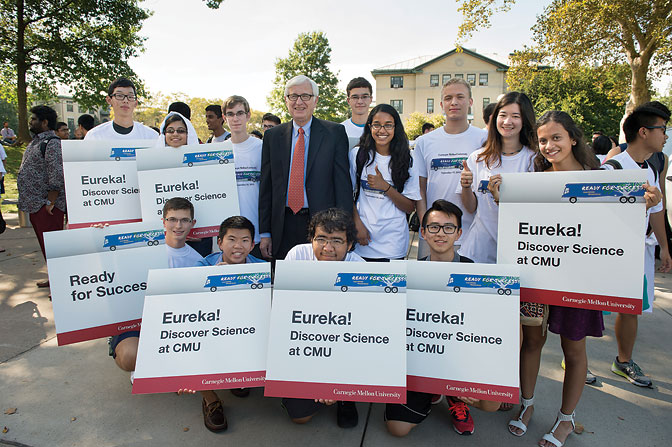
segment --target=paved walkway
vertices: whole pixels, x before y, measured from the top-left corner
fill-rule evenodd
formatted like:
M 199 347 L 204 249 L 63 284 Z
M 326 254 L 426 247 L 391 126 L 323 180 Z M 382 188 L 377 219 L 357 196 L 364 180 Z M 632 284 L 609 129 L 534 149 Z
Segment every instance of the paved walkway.
M 528 434 L 517 439 L 506 432 L 506 424 L 514 412 L 483 413 L 475 410 L 476 431 L 472 437 L 460 437 L 452 430 L 446 403 L 434 407 L 429 418 L 405 439 L 394 438 L 386 433 L 383 421 L 383 405 L 358 404 L 361 422 L 355 429 L 343 430 L 335 426 L 335 408 L 329 408 L 304 427 L 291 424 L 276 398 L 263 398 L 261 389 L 255 389 L 247 399 L 236 398 L 227 391 L 220 392 L 229 421 L 229 430 L 218 435 L 204 429 L 199 397 L 170 394 L 132 396 L 128 374 L 118 369 L 108 356 L 106 339 L 57 347 L 51 306 L 47 290 L 35 288 L 35 282 L 46 278 L 46 268 L 32 230 L 17 228 L 17 217 L 9 215 L 9 229 L 0 238 L 0 245 L 8 250 L 0 255 L 0 432 L 5 426 L 8 431 L 0 434 L 0 446 L 181 446 L 185 445 L 286 446 L 427 446 L 457 444 L 468 446 L 533 446 L 553 423 L 560 401 L 563 372 L 559 366 L 562 356 L 558 337 L 551 334 L 545 347 L 536 396 L 535 413 Z M 669 446 L 672 442 L 672 425 L 668 422 L 672 411 L 672 344 L 672 274 L 656 276 L 656 301 L 653 314 L 642 317 L 635 358 L 655 382 L 655 389 L 639 389 L 609 371 L 616 350 L 612 315 L 605 318 L 606 336 L 588 341 L 590 369 L 599 377 L 599 385 L 586 387 L 577 412 L 577 421 L 586 428 L 582 434 L 569 437 L 567 446 Z M 9 408 L 17 408 L 14 414 L 4 414 Z

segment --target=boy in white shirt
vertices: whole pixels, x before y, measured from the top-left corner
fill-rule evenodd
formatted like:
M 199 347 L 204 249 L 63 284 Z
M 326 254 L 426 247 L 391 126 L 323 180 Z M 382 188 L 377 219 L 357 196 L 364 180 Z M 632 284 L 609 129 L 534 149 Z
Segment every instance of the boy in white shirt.
M 369 81 L 362 77 L 358 77 L 351 80 L 346 87 L 347 101 L 351 109 L 351 118 L 342 122 L 346 130 L 348 138 L 356 138 L 358 141 L 364 131 L 364 127 L 367 120 L 372 99 L 372 86 Z

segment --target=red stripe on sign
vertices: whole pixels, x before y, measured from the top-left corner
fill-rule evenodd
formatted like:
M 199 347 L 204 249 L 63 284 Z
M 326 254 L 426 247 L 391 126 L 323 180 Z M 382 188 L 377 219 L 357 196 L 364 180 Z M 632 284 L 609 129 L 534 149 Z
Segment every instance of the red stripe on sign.
M 141 219 L 127 219 L 123 220 L 105 221 L 100 221 L 80 223 L 68 223 L 68 229 L 87 228 L 97 224 L 106 224 L 113 225 L 129 223 L 140 222 L 143 220 Z
M 148 378 L 134 378 L 132 393 L 137 394 L 175 392 L 181 389 L 187 389 L 200 391 L 207 390 L 260 387 L 264 386 L 266 371 L 253 371 L 251 372 L 244 372 L 213 374 Z
M 189 235 L 190 237 L 201 238 L 208 237 L 217 236 L 219 232 L 219 226 L 208 226 L 210 227 L 205 227 L 193 228 Z
M 268 380 L 266 382 L 264 395 L 268 397 L 277 397 L 350 401 L 365 402 L 388 403 L 406 403 L 406 387 L 347 384 L 301 382 Z
M 125 332 L 134 330 L 136 331 L 140 330 L 141 324 L 141 319 L 137 319 L 116 323 L 67 332 L 57 333 L 57 340 L 59 346 L 96 339 L 119 334 Z
M 582 293 L 528 288 L 521 288 L 520 297 L 522 301 L 569 307 L 633 314 L 642 314 L 642 299 L 635 299 L 631 298 L 599 295 Z
M 519 388 L 497 385 L 448 380 L 408 375 L 407 378 L 407 390 L 427 393 L 463 397 L 469 397 L 479 399 L 511 403 L 515 404 L 519 403 Z

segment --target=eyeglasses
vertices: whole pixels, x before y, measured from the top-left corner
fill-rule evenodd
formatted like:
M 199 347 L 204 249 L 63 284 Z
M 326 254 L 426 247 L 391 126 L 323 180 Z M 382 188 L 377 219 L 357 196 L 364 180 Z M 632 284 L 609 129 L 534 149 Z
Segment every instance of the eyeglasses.
M 294 102 L 298 100 L 298 98 L 302 98 L 302 101 L 306 102 L 312 99 L 315 95 L 309 94 L 290 94 L 286 96 L 289 100 L 290 102 Z
M 241 118 L 247 114 L 245 111 L 239 111 L 235 113 L 231 112 L 226 112 L 226 114 L 225 114 L 227 118 L 231 118 L 236 117 Z
M 382 128 L 389 131 L 393 130 L 395 127 L 395 125 L 389 123 L 382 125 L 379 123 L 373 123 L 369 126 L 374 130 L 379 130 Z
M 445 234 L 454 234 L 457 229 L 457 226 L 450 224 L 441 225 L 437 224 L 430 224 L 425 227 L 428 232 L 432 234 L 437 234 L 442 228 L 444 233 Z
M 355 101 L 359 101 L 360 99 L 365 101 L 371 99 L 371 95 L 367 94 L 363 94 L 365 95 L 351 95 L 350 98 L 351 99 Z
M 180 218 L 180 219 L 173 217 L 163 219 L 167 222 L 171 224 L 177 224 L 178 222 L 184 225 L 188 224 L 188 223 L 192 222 L 193 219 L 187 218 Z
M 312 241 L 316 243 L 320 246 L 324 246 L 329 243 L 335 248 L 340 247 L 341 247 L 347 242 L 343 240 L 338 238 L 330 239 L 323 237 L 315 237 Z
M 131 102 L 135 101 L 138 98 L 133 94 L 132 94 L 112 93 L 114 94 L 110 95 L 112 97 L 120 101 L 124 101 L 122 100 L 127 99 Z
M 176 133 L 180 135 L 185 134 L 187 134 L 187 129 L 183 128 L 178 128 L 176 129 L 172 128 L 168 128 L 163 132 L 166 134 L 171 134 Z
M 642 126 L 645 127 L 647 129 L 663 129 L 663 132 L 666 132 L 672 130 L 672 127 L 662 126 Z

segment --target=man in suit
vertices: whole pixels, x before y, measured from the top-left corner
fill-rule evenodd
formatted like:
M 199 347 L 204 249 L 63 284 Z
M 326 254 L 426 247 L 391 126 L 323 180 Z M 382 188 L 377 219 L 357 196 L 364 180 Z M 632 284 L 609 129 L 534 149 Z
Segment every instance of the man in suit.
M 345 129 L 342 125 L 318 119 L 313 117 L 319 94 L 318 86 L 311 78 L 300 75 L 289 80 L 285 87 L 286 106 L 293 120 L 267 130 L 263 139 L 259 207 L 259 231 L 262 237 L 260 244 L 262 255 L 268 258 L 283 259 L 289 250 L 295 245 L 307 242 L 307 229 L 310 216 L 321 210 L 335 207 L 352 212 L 352 187 L 349 173 L 348 140 Z

